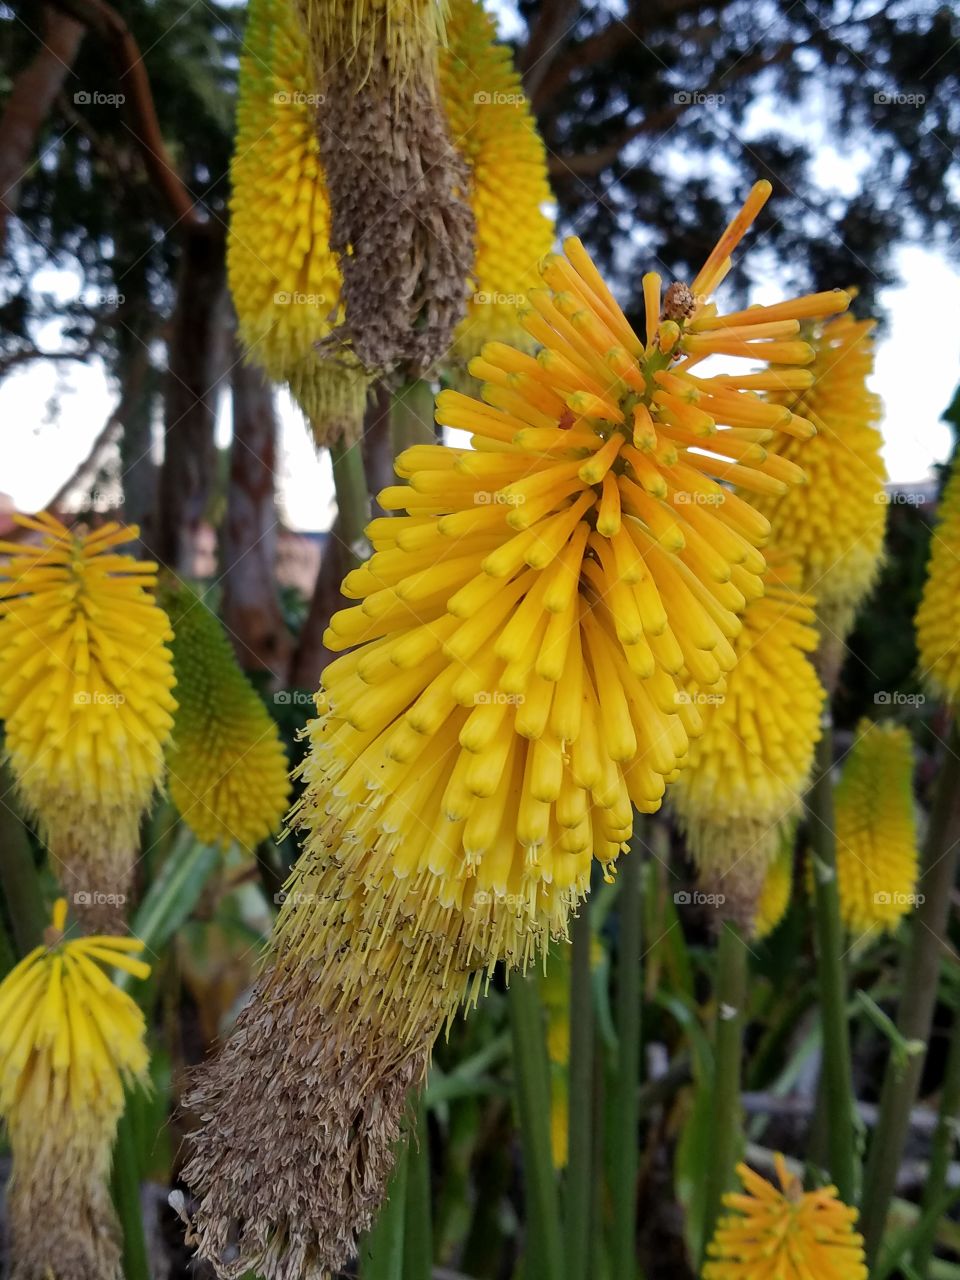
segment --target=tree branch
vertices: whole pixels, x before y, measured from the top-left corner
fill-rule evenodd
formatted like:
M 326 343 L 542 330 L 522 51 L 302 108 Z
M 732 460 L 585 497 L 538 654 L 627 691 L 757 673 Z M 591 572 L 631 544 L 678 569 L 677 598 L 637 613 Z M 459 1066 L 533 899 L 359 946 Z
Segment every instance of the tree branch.
M 205 225 L 196 203 L 175 169 L 163 139 L 146 69 L 137 43 L 121 15 L 104 0 L 50 0 L 54 6 L 96 33 L 110 49 L 117 67 L 119 79 L 129 91 L 126 95 L 134 125 L 133 133 L 149 176 L 166 200 L 178 222 L 184 222 L 193 230 Z
M 0 123 L 0 254 L 5 250 L 9 218 L 17 213 L 22 182 L 36 149 L 37 137 L 76 56 L 84 33 L 82 24 L 48 6 L 44 6 L 41 43 L 31 61 L 15 78 Z
M 627 144 L 641 135 L 661 132 L 669 127 L 696 103 L 689 100 L 693 95 L 686 94 L 684 101 L 650 114 L 617 134 L 611 142 L 595 151 L 572 156 L 550 156 L 549 167 L 550 175 L 594 176 L 615 162 Z M 699 93 L 705 96 L 720 93 L 731 84 L 789 59 L 798 46 L 792 41 L 784 44 L 773 54 L 759 54 L 743 59 L 737 64 L 735 73 L 724 73 L 716 77 Z

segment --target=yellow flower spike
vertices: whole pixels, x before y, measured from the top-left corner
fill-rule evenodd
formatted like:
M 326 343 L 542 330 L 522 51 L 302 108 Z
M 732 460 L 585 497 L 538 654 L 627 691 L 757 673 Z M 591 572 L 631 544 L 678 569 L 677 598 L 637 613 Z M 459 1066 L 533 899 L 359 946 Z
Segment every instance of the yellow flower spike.
M 355 440 L 361 431 L 368 379 L 348 350 L 331 346 L 334 333 L 343 322 L 342 279 L 337 255 L 330 248 L 330 209 L 316 134 L 317 93 L 308 60 L 307 45 L 290 0 L 251 0 L 239 79 L 236 144 L 231 164 L 231 215 L 227 251 L 228 278 L 238 318 L 239 333 L 249 358 L 276 382 L 287 383 L 311 425 L 318 447 L 339 436 Z M 331 352 L 323 359 L 316 345 L 326 341 Z
M 895 928 L 900 919 L 914 908 L 918 870 L 916 818 L 913 788 L 913 750 L 909 732 L 905 727 L 862 720 L 857 727 L 855 742 L 847 757 L 836 793 L 837 872 L 841 917 L 847 929 L 858 936 Z
M 808 335 L 816 354 L 810 369 L 812 381 L 807 388 L 768 392 L 769 398 L 815 428 L 818 434 L 807 441 L 780 436 L 770 442 L 769 450 L 803 466 L 810 483 L 800 492 L 793 490 L 782 496 L 760 495 L 753 504 L 770 519 L 774 542 L 800 561 L 803 589 L 815 594 L 820 625 L 835 643 L 843 640 L 852 626 L 856 613 L 875 581 L 881 558 L 886 518 L 885 469 L 881 454 L 882 438 L 877 426 L 882 408 L 878 397 L 866 387 L 874 363 L 873 323 L 844 315 L 825 324 L 813 326 Z M 751 315 L 749 311 L 735 317 L 741 324 Z M 792 371 L 780 369 L 771 371 L 781 375 Z
M 174 678 L 168 642 L 172 637 L 167 617 L 153 600 L 156 565 L 136 561 L 115 548 L 137 536 L 137 530 L 110 523 L 86 535 L 75 534 L 44 512 L 35 518 L 17 517 L 18 523 L 39 535 L 38 543 L 2 543 L 0 553 L 9 557 L 0 569 L 0 716 L 5 722 L 5 747 L 25 810 L 35 821 L 65 875 L 65 883 L 89 922 L 120 916 L 139 839 L 139 823 L 163 777 L 163 748 L 172 724 Z
M 921 676 L 931 692 L 954 706 L 960 699 L 960 561 L 960 463 L 955 459 L 939 505 L 937 521 L 933 531 L 923 596 L 915 619 Z
M 766 594 L 746 605 L 741 632 L 732 640 L 738 661 L 719 693 L 677 695 L 704 702 L 705 732 L 691 744 L 688 768 L 679 776 L 670 797 L 705 886 L 725 897 L 721 913 L 750 927 L 756 915 L 766 925 L 771 904 L 760 905 L 785 828 L 801 804 L 820 733 L 820 715 L 825 695 L 809 658 L 818 644 L 812 598 L 796 593 L 797 570 L 790 561 L 772 558 L 766 573 Z
M 249 851 L 279 829 L 290 795 L 287 760 L 277 726 L 238 663 L 219 620 L 191 588 L 166 589 L 163 598 L 174 629 L 173 656 L 179 703 L 168 753 L 170 795 L 185 822 L 202 842 L 228 847 L 233 841 Z
M 758 398 L 736 375 L 702 376 L 679 354 L 698 304 L 679 283 L 665 291 L 679 338 L 672 352 L 644 345 L 578 240 L 545 259 L 521 324 L 548 355 L 530 361 L 496 343 L 484 347 L 482 399 L 445 389 L 437 398 L 437 422 L 470 432 L 475 450 L 432 449 L 403 457 L 404 482 L 380 493 L 381 506 L 403 514 L 371 526 L 375 555 L 345 586 L 354 604 L 334 615 L 324 641 L 339 657 L 327 667 L 302 772 L 306 790 L 293 816 L 304 842 L 275 931 L 272 964 L 224 1052 L 198 1082 L 191 1105 L 207 1116 L 184 1176 L 197 1194 L 196 1233 L 203 1255 L 277 1279 L 308 1258 L 317 1268 L 339 1268 L 380 1201 L 407 1086 L 424 1071 L 435 1037 L 463 1001 L 477 1000 L 498 962 L 521 971 L 567 930 L 570 912 L 587 891 L 594 859 L 611 876 L 631 834 L 633 807 L 652 813 L 688 760 L 704 704 L 679 694 L 722 691 L 747 603 L 762 597 L 768 522 L 716 478 L 730 474 L 784 491 L 794 478 L 768 472 L 769 459 L 751 455 L 734 464 L 710 446 L 726 443 Z M 667 371 L 678 380 L 669 393 L 712 418 L 715 434 L 690 446 L 676 434 L 656 376 Z M 316 1125 L 301 1124 L 303 1089 L 320 1107 Z M 318 1171 L 302 1185 L 290 1184 L 293 1168 Z M 777 342 L 745 343 L 754 361 Z M 342 1165 L 346 1150 L 357 1151 L 364 1170 Z M 277 1103 L 265 1115 L 259 1099 L 269 1086 Z
M 742 1164 L 737 1169 L 746 1194 L 728 1194 L 723 1201 L 731 1213 L 720 1220 L 708 1249 L 709 1260 L 702 1269 L 703 1280 L 753 1280 L 762 1276 L 785 1280 L 867 1280 L 863 1239 L 855 1229 L 858 1213 L 838 1199 L 836 1188 L 831 1186 L 804 1193 L 800 1179 L 789 1172 L 782 1156 L 776 1156 L 779 1189 Z
M 545 151 L 509 49 L 497 42 L 495 21 L 477 0 L 452 0 L 446 24 L 446 41 L 439 58 L 440 93 L 453 144 L 466 161 L 470 184 L 470 200 L 476 224 L 475 249 L 466 314 L 455 332 L 453 355 L 463 363 L 479 352 L 486 342 L 494 339 L 520 346 L 528 341 L 519 323 L 518 309 L 525 304 L 527 291 L 537 280 L 537 263 L 553 244 L 553 223 L 544 208 L 552 198 L 547 178 Z
M 148 1083 L 144 1016 L 133 999 L 114 985 L 105 971 L 117 966 L 145 979 L 150 967 L 130 955 L 143 947 L 136 939 L 99 936 L 64 939 L 66 899 L 55 904 L 46 944 L 33 949 L 0 984 L 0 1114 L 7 1128 L 13 1156 L 13 1173 L 7 1198 L 12 1240 L 13 1276 L 69 1275 L 77 1280 L 122 1280 L 120 1233 L 113 1212 L 108 1182 L 116 1127 L 124 1105 L 124 1086 Z

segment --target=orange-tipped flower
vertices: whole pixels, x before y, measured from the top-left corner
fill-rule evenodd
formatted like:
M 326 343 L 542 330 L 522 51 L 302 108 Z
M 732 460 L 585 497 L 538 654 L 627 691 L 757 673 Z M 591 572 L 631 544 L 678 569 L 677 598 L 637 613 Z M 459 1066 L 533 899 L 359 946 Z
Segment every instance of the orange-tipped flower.
M 544 259 L 522 323 L 539 355 L 491 342 L 469 368 L 482 384 L 482 400 L 445 390 L 436 401 L 438 422 L 470 432 L 474 448 L 416 445 L 397 459 L 403 483 L 380 493 L 381 506 L 400 515 L 374 521 L 367 530 L 376 554 L 342 584 L 355 606 L 334 615 L 324 642 L 344 654 L 325 669 L 303 775 L 307 790 L 295 817 L 305 840 L 276 929 L 273 964 L 237 1033 L 196 1091 L 195 1105 L 209 1116 L 185 1175 L 198 1194 L 197 1233 L 205 1255 L 221 1261 L 228 1250 L 272 1280 L 289 1274 L 292 1253 L 338 1267 L 375 1207 L 408 1084 L 422 1072 L 436 1035 L 466 994 L 477 995 L 498 961 L 522 968 L 567 928 L 569 912 L 587 891 L 594 858 L 610 873 L 631 834 L 633 808 L 655 811 L 702 726 L 697 701 L 677 697 L 689 689 L 715 689 L 733 666 L 741 613 L 761 593 L 768 523 L 724 481 L 749 494 L 783 494 L 803 472 L 765 447 L 780 432 L 808 438 L 813 425 L 756 393 L 801 385 L 813 350 L 798 337 L 799 318 L 842 311 L 849 297 L 836 291 L 726 318 L 705 298 L 729 270 L 731 254 L 771 191 L 759 182 L 691 286 L 645 277 L 646 329 L 637 334 L 578 239 Z M 710 377 L 699 366 L 720 351 L 789 368 Z M 319 1124 L 304 1127 L 297 1098 L 304 1088 L 324 1104 Z M 303 1187 L 289 1187 L 293 1167 L 338 1172 Z M 255 1078 L 271 1081 L 278 1105 L 263 1116 Z M 253 1100 L 238 1122 L 236 1083 L 242 1079 Z M 219 1115 L 236 1139 L 227 1147 L 217 1133 Z M 275 1132 L 278 1110 L 291 1119 Z M 344 1171 L 347 1144 L 356 1161 Z
M 867 1280 L 863 1239 L 854 1229 L 858 1212 L 839 1201 L 836 1188 L 831 1186 L 804 1193 L 801 1180 L 789 1172 L 782 1156 L 775 1156 L 780 1190 L 743 1164 L 737 1170 L 746 1194 L 728 1194 L 723 1202 L 733 1213 L 719 1222 L 708 1251 L 710 1259 L 703 1268 L 704 1280 Z

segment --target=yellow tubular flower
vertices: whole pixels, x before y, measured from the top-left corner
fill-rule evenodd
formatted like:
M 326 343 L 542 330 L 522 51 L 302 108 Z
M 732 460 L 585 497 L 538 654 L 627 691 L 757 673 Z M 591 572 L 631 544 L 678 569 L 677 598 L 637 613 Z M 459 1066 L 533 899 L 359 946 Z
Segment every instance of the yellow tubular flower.
M 767 869 L 757 905 L 754 923 L 754 937 L 760 941 L 772 934 L 782 921 L 789 907 L 793 888 L 793 855 L 792 840 L 783 838 L 780 849 Z
M 774 542 L 798 558 L 802 571 L 802 587 L 816 596 L 818 616 L 825 631 L 842 640 L 852 627 L 857 610 L 875 582 L 882 552 L 887 508 L 884 487 L 886 472 L 881 455 L 882 437 L 877 425 L 883 408 L 878 397 L 865 385 L 874 365 L 873 323 L 846 315 L 812 328 L 809 337 L 817 355 L 810 369 L 813 384 L 786 394 L 775 393 L 769 399 L 787 406 L 817 425 L 818 436 L 800 451 L 790 440 L 773 441 L 770 447 L 786 460 L 801 461 L 810 481 L 808 489 L 783 496 L 761 495 L 755 506 L 771 520 Z
M 960 453 L 953 461 L 950 476 L 940 501 L 937 522 L 934 528 L 923 596 L 915 621 L 921 668 L 924 680 L 934 695 L 954 705 L 960 700 L 960 560 Z
M 545 151 L 509 49 L 496 41 L 496 23 L 477 0 L 453 0 L 447 26 L 447 45 L 440 53 L 440 89 L 452 140 L 466 161 L 470 177 L 470 198 L 476 224 L 476 248 L 466 314 L 456 330 L 453 355 L 462 362 L 478 354 L 486 341 L 498 340 L 522 347 L 530 343 L 519 321 L 518 309 L 537 280 L 537 262 L 552 247 L 554 228 L 543 208 L 552 198 L 547 178 Z
M 854 1227 L 859 1213 L 839 1200 L 836 1188 L 831 1186 L 804 1193 L 801 1180 L 789 1172 L 782 1156 L 775 1156 L 780 1190 L 741 1163 L 737 1170 L 746 1194 L 728 1194 L 723 1200 L 732 1215 L 720 1220 L 708 1252 L 711 1259 L 703 1268 L 703 1280 L 760 1280 L 761 1276 L 783 1280 L 867 1280 L 863 1239 Z
M 120 898 L 127 891 L 140 820 L 163 776 L 163 747 L 171 730 L 174 702 L 169 621 L 152 597 L 156 566 L 116 552 L 116 546 L 137 536 L 137 530 L 110 523 L 87 535 L 75 535 L 46 512 L 34 518 L 17 517 L 18 523 L 40 535 L 39 545 L 0 543 L 0 553 L 10 557 L 0 569 L 0 716 L 5 722 L 6 750 L 26 812 L 36 821 L 72 893 L 86 896 L 96 918 L 99 897 Z
M 46 942 L 27 955 L 0 984 L 0 1113 L 7 1127 L 13 1156 L 13 1173 L 7 1199 L 12 1238 L 12 1280 L 39 1280 L 51 1276 L 82 1280 L 122 1280 L 120 1231 L 114 1217 L 108 1183 L 113 1139 L 124 1104 L 124 1084 L 147 1081 L 144 1016 L 134 1001 L 103 972 L 116 967 L 142 980 L 150 967 L 136 957 L 143 944 L 129 937 L 94 936 L 63 941 L 67 902 L 63 898 L 56 904 Z
M 578 240 L 544 260 L 522 324 L 542 349 L 537 357 L 491 343 L 470 369 L 483 382 L 483 401 L 444 391 L 437 400 L 438 421 L 473 433 L 473 450 L 417 445 L 397 459 L 405 483 L 379 494 L 383 509 L 404 513 L 369 525 L 374 557 L 346 578 L 342 590 L 358 605 L 334 615 L 324 643 L 344 654 L 326 668 L 303 774 L 307 791 L 295 815 L 305 840 L 275 932 L 273 963 L 225 1050 L 197 1085 L 195 1108 L 207 1116 L 184 1176 L 196 1192 L 200 1252 L 222 1267 L 235 1240 L 238 1262 L 274 1278 L 338 1268 L 378 1205 L 407 1086 L 424 1071 L 433 1041 L 465 995 L 474 999 L 499 960 L 522 970 L 567 924 L 569 912 L 586 892 L 594 857 L 610 872 L 631 834 L 633 808 L 655 811 L 702 726 L 697 701 L 678 698 L 681 691 L 717 688 L 734 663 L 746 603 L 762 594 L 767 521 L 721 480 L 752 493 L 783 494 L 803 473 L 764 446 L 780 432 L 809 437 L 811 423 L 754 393 L 807 385 L 812 349 L 796 336 L 800 318 L 839 312 L 849 297 L 834 291 L 725 319 L 707 299 L 771 188 L 759 182 L 690 287 L 673 283 L 661 302 L 659 277 L 646 276 L 647 334 L 636 334 Z M 718 350 L 790 368 L 712 378 L 698 366 Z M 317 1124 L 302 1125 L 303 1090 L 320 1106 Z M 291 1168 L 317 1171 L 294 1185 Z M 237 1113 L 238 1091 L 257 1101 Z M 263 1115 L 260 1080 L 272 1103 Z
M 737 660 L 723 692 L 680 695 L 704 701 L 705 732 L 691 744 L 689 767 L 680 775 L 670 797 L 705 885 L 725 897 L 721 913 L 750 927 L 769 864 L 779 848 L 783 828 L 801 804 L 820 733 L 820 715 L 825 695 L 809 657 L 818 644 L 812 597 L 796 593 L 797 571 L 792 562 L 772 558 L 765 575 L 765 595 L 748 603 L 734 647 Z
M 237 314 L 240 336 L 250 358 L 275 381 L 288 383 L 312 428 L 318 446 L 342 435 L 351 441 L 360 434 L 369 379 L 347 349 L 333 349 L 324 357 L 317 348 L 343 324 L 342 279 L 337 255 L 330 248 L 330 208 L 316 134 L 318 99 L 303 32 L 290 0 L 251 0 L 239 80 L 236 142 L 231 167 L 231 216 L 227 252 L 228 278 Z
M 854 745 L 847 757 L 835 797 L 838 883 L 842 921 L 851 932 L 862 935 L 877 929 L 892 929 L 914 906 L 918 867 L 916 817 L 913 790 L 913 747 L 908 729 L 888 723 L 873 723 L 865 719 L 858 726 Z
M 185 822 L 201 841 L 228 846 L 232 841 L 249 850 L 279 829 L 290 795 L 287 759 L 277 725 L 236 660 L 229 641 L 218 619 L 190 588 L 180 588 L 164 596 L 174 630 L 173 655 L 179 701 L 168 757 L 170 794 Z

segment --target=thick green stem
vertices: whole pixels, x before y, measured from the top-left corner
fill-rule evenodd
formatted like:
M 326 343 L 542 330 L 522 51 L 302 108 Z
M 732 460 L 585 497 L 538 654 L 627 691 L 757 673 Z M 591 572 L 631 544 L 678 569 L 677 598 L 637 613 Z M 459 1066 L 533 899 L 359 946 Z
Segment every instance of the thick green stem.
M 414 1120 L 409 1141 L 407 1174 L 403 1280 L 430 1280 L 432 1272 L 433 1248 L 431 1202 L 429 1137 L 426 1111 L 421 1090 L 413 1104 Z
M 641 1031 L 641 979 L 642 861 L 636 840 L 621 865 L 619 900 L 619 936 L 617 978 L 617 1014 L 618 1048 L 616 1095 L 617 1134 L 613 1157 L 614 1178 L 613 1183 L 612 1273 L 619 1280 L 634 1280 L 636 1273 L 636 1203 L 638 1170 L 639 1082 Z
M 815 901 L 814 908 L 823 1046 L 824 1095 L 827 1110 L 830 1175 L 845 1203 L 852 1204 L 856 1195 L 855 1118 L 847 1002 L 847 981 L 843 958 L 844 944 L 837 883 L 833 788 L 831 777 L 833 758 L 832 722 L 826 716 L 817 750 L 813 779 L 806 800 L 809 842 L 814 858 Z
M 395 457 L 414 444 L 436 444 L 434 421 L 434 397 L 432 387 L 425 380 L 416 380 L 407 384 L 394 394 L 391 405 L 390 426 L 393 451 Z
M 47 922 L 41 889 L 25 828 L 17 810 L 14 798 L 14 781 L 8 766 L 0 762 L 0 880 L 14 943 L 19 954 L 23 955 L 40 942 Z
M 922 1212 L 926 1225 L 914 1247 L 912 1257 L 912 1269 L 921 1278 L 927 1276 L 944 1199 L 947 1194 L 947 1177 L 952 1154 L 956 1141 L 958 1119 L 960 1119 L 960 1011 L 955 1015 L 946 1069 L 942 1087 L 938 1122 L 932 1145 L 929 1170 L 922 1200 Z
M 570 1038 L 568 1104 L 568 1159 L 566 1171 L 564 1205 L 566 1262 L 570 1277 L 586 1276 L 589 1272 L 591 1215 L 593 1197 L 592 1154 L 594 1026 L 591 972 L 591 932 L 588 897 L 581 905 L 572 923 L 572 954 L 569 1008 Z
M 918 886 L 918 905 L 900 981 L 901 996 L 896 1027 L 905 1040 L 927 1044 L 932 1025 L 951 896 L 955 882 L 960 841 L 960 732 L 954 723 L 942 765 L 926 840 L 922 874 Z M 865 1181 L 861 1225 L 866 1243 L 868 1267 L 878 1258 L 887 1215 L 908 1132 L 910 1112 L 918 1093 L 925 1055 L 917 1052 L 903 1066 L 892 1054 L 887 1063 L 877 1123 L 869 1152 Z
M 129 1106 L 120 1117 L 114 1149 L 113 1180 L 114 1202 L 122 1229 L 123 1245 L 123 1271 L 125 1280 L 150 1280 L 150 1274 L 140 1199 L 140 1169 Z
M 342 565 L 344 572 L 353 569 L 370 555 L 370 546 L 364 531 L 370 517 L 370 505 L 363 462 L 362 446 L 359 441 L 349 445 L 342 437 L 329 444 L 338 512 L 336 534 L 342 546 Z
M 523 1149 L 528 1225 L 528 1235 L 525 1251 L 525 1276 L 539 1276 L 546 1280 L 563 1280 L 565 1273 L 558 1198 L 552 1160 L 549 1114 L 549 1070 L 544 1034 L 544 1019 L 536 975 L 532 972 L 525 977 L 515 976 L 508 989 L 513 1049 L 514 1085 Z
M 740 1093 L 748 966 L 748 948 L 737 927 L 725 920 L 720 936 L 717 957 L 717 977 L 715 994 L 717 1009 L 714 1043 L 714 1080 L 712 1104 L 710 1147 L 704 1208 L 703 1251 L 704 1256 L 722 1210 L 722 1197 L 732 1187 L 742 1131 Z

